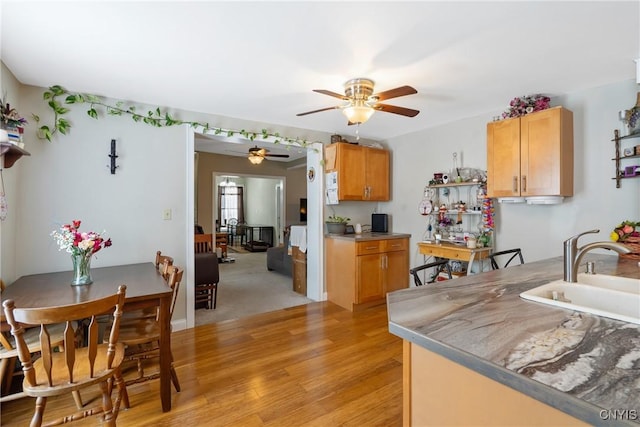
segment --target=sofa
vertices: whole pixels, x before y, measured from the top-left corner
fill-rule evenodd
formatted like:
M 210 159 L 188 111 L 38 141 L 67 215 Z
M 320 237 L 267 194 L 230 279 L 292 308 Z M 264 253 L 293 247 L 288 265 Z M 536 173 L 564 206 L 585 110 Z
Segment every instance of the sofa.
M 285 233 L 285 238 L 284 245 L 268 248 L 266 252 L 267 258 L 267 268 L 269 271 L 273 271 L 292 277 L 293 263 L 292 256 L 288 254 L 289 238 L 289 233 Z

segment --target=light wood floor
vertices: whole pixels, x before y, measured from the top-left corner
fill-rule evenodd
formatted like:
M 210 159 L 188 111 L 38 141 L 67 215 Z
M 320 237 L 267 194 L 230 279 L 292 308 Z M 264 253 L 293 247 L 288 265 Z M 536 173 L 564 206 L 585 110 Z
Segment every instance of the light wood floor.
M 172 344 L 175 364 L 182 388 L 179 394 L 172 389 L 173 409 L 168 413 L 161 413 L 158 380 L 128 387 L 132 408 L 120 412 L 118 424 L 124 426 L 201 426 L 400 426 L 402 409 L 402 341 L 388 332 L 386 305 L 375 307 L 359 313 L 352 313 L 328 302 L 319 302 L 236 320 L 201 326 L 172 334 Z M 27 425 L 33 410 L 33 398 L 4 403 L 1 409 L 2 425 Z M 45 417 L 57 413 L 59 407 L 74 408 L 73 400 L 71 396 L 48 401 Z M 100 425 L 95 417 L 71 425 Z M 86 391 L 82 398 L 90 399 Z

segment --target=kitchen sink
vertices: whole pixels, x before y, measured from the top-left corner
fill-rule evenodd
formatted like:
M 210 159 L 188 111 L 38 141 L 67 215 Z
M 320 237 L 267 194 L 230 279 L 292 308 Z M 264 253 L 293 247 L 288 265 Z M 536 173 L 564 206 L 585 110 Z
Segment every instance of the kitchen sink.
M 562 308 L 584 312 L 632 323 L 640 325 L 640 280 L 603 275 L 578 274 L 578 283 L 571 283 L 560 280 L 554 281 L 522 293 L 519 295 L 524 299 Z
M 578 283 L 595 286 L 602 288 L 617 290 L 639 294 L 640 292 L 640 279 L 628 278 L 616 276 L 600 274 L 593 274 L 579 273 L 577 279 Z

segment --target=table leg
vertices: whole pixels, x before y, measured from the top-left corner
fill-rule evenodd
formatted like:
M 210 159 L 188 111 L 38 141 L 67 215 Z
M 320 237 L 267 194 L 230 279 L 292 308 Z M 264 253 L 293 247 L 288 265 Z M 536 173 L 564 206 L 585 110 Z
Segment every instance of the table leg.
M 475 251 L 471 251 L 471 252 L 467 267 L 467 276 L 471 274 L 471 271 L 472 267 L 475 257 Z
M 171 374 L 170 370 L 171 362 L 171 336 L 170 315 L 171 295 L 160 299 L 160 313 L 159 317 L 160 331 L 160 355 L 159 359 L 160 367 L 160 392 L 163 412 L 171 411 Z

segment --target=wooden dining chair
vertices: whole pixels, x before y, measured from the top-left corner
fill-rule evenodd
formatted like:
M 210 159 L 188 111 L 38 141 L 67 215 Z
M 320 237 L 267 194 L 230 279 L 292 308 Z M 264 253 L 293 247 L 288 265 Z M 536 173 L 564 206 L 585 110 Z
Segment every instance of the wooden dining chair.
M 159 378 L 159 369 L 154 373 L 150 375 L 145 375 L 144 370 L 144 361 L 159 358 L 160 325 L 157 317 L 150 318 L 145 317 L 136 322 L 129 320 L 121 325 L 120 329 L 119 340 L 126 346 L 125 358 L 125 362 L 135 362 L 137 370 L 137 377 L 133 379 L 129 379 L 125 381 L 126 385 L 138 383 L 154 379 Z M 175 266 L 170 266 L 168 283 L 172 290 L 172 300 L 170 308 L 170 320 L 172 316 L 175 306 L 181 281 L 183 276 L 183 269 Z M 170 368 L 172 382 L 176 390 L 180 392 L 180 387 L 178 379 L 173 363 L 173 355 Z
M 205 253 L 214 252 L 214 245 L 213 234 L 209 233 L 210 234 L 194 234 L 194 249 L 195 253 Z
M 10 326 L 6 321 L 4 314 L 0 312 L 0 403 L 18 399 L 26 396 L 23 390 L 12 392 L 13 380 L 14 377 L 21 375 L 21 372 L 16 372 L 16 362 L 18 358 L 18 351 L 14 340 L 10 333 Z M 39 332 L 38 328 L 33 327 L 25 329 L 24 338 L 31 354 L 39 354 L 41 350 Z M 61 323 L 60 324 L 52 325 L 49 330 L 51 347 L 63 350 L 65 324 Z M 83 405 L 79 392 L 74 392 L 73 397 L 79 410 Z M 4 291 L 5 287 L 4 283 L 0 278 L 0 294 Z
M 48 422 L 47 425 L 53 425 L 101 414 L 105 425 L 114 427 L 121 403 L 128 409 L 129 402 L 125 384 L 120 369 L 124 356 L 124 345 L 118 342 L 119 327 L 125 298 L 126 286 L 121 285 L 115 294 L 100 299 L 63 306 L 32 308 L 16 308 L 13 300 L 6 300 L 3 304 L 5 316 L 11 328 L 24 374 L 23 390 L 26 395 L 36 398 L 35 411 L 31 421 L 31 426 L 41 426 L 48 398 L 75 392 L 98 384 L 102 392 L 100 404 L 92 408 L 86 408 L 64 417 Z M 25 330 L 22 324 L 37 325 L 41 336 L 41 357 L 33 359 L 25 337 Z M 106 343 L 98 344 L 98 315 L 113 311 L 113 325 Z M 54 351 L 55 347 L 49 342 L 50 326 L 59 323 L 65 323 L 64 340 L 64 351 Z M 84 319 L 89 319 L 86 337 L 87 345 L 77 347 L 75 325 L 81 325 Z M 119 392 L 114 402 L 110 396 L 110 390 L 114 381 Z
M 197 309 L 199 304 L 204 303 L 206 308 L 215 309 L 217 304 L 217 293 L 220 275 L 219 274 L 219 265 L 217 256 L 209 254 L 196 254 L 194 260 L 194 279 L 195 305 Z
M 452 277 L 450 266 L 447 259 L 442 259 L 437 261 L 425 264 L 418 267 L 413 268 L 409 270 L 410 274 L 413 276 L 415 285 L 418 286 L 422 286 L 423 283 L 419 276 L 418 272 L 431 268 L 435 268 L 435 271 L 432 276 L 431 279 L 426 282 L 427 284 L 432 283 L 436 281 L 439 273 L 444 270 L 446 270 L 448 274 L 448 279 L 451 279 Z
M 520 247 L 511 249 L 495 252 L 489 255 L 490 260 L 492 269 L 495 270 L 508 267 L 512 261 L 515 261 L 516 257 L 519 259 L 520 264 L 524 264 L 524 259 Z M 500 268 L 499 263 L 499 259 L 506 260 Z
M 174 261 L 172 257 L 161 254 L 161 250 L 156 252 L 155 264 L 156 270 L 162 274 L 166 281 L 168 278 L 168 266 L 172 266 Z

